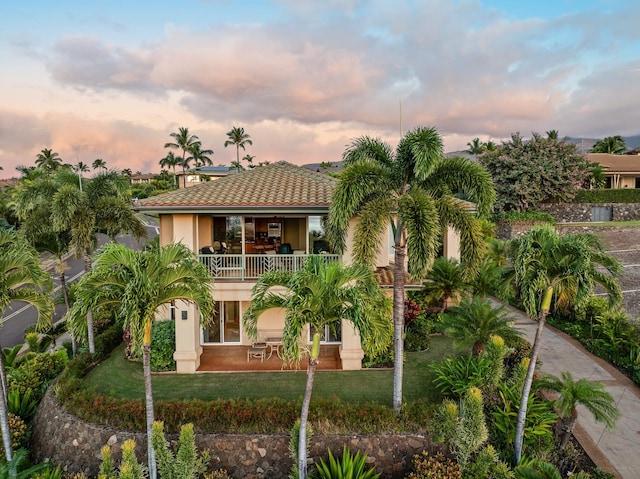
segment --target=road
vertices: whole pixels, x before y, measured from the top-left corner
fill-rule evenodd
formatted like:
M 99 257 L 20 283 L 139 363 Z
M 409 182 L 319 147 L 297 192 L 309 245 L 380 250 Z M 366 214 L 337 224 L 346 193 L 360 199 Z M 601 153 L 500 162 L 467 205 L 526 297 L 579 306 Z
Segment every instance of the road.
M 27 327 L 36 323 L 37 319 L 37 315 L 34 308 L 24 303 L 16 302 L 4 311 L 0 333 L 0 347 L 4 348 L 13 346 L 24 342 L 24 332 Z M 148 239 L 154 238 L 158 233 L 157 228 L 152 225 L 146 225 L 147 234 L 148 236 L 140 241 L 135 241 L 132 237 L 128 236 L 117 237 L 117 241 L 130 247 L 136 249 L 140 249 Z M 67 261 L 68 269 L 66 273 L 68 283 L 74 281 L 81 277 L 84 272 L 84 261 L 71 256 Z M 62 305 L 56 307 L 53 319 L 54 323 L 61 320 L 66 308 Z M 53 281 L 56 294 L 59 290 L 59 276 L 51 271 Z M 99 245 L 104 244 L 108 239 L 104 236 L 99 234 Z

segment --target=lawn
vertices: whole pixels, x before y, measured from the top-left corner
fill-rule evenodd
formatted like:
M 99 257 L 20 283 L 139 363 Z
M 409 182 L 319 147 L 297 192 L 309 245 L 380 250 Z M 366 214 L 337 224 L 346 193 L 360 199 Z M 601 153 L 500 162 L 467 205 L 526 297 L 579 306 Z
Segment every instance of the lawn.
M 155 400 L 199 399 L 203 400 L 277 398 L 288 400 L 299 400 L 303 395 L 306 378 L 306 371 L 278 371 L 272 372 L 209 373 L 192 375 L 160 374 L 153 376 L 153 392 Z M 348 403 L 365 403 L 370 402 L 392 406 L 393 371 L 389 369 L 370 369 L 357 371 L 317 371 L 314 386 L 314 398 L 337 398 Z M 87 384 L 103 395 L 139 400 L 144 399 L 142 364 L 128 361 L 124 356 L 122 344 L 86 377 Z M 407 353 L 403 379 L 403 394 L 405 402 L 423 399 L 436 403 L 442 398 L 432 384 L 433 375 L 427 365 L 452 352 L 452 340 L 445 337 L 433 337 L 429 351 Z

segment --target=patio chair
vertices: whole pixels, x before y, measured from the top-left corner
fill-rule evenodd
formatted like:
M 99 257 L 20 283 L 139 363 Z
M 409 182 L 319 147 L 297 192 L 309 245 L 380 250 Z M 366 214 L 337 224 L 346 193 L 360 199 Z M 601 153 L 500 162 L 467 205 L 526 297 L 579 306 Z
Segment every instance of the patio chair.
M 247 363 L 252 359 L 259 359 L 263 362 L 265 358 L 266 354 L 267 344 L 263 342 L 259 343 L 253 343 L 251 347 L 247 351 Z

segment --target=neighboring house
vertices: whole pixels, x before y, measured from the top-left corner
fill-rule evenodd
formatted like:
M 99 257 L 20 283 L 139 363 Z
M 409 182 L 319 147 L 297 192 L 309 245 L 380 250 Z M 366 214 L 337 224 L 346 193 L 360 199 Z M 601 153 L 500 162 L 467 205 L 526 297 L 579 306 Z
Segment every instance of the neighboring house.
M 226 176 L 230 173 L 230 168 L 227 166 L 203 166 L 201 167 L 195 168 L 185 172 L 177 172 L 177 175 L 179 188 L 191 187 L 212 180 L 216 180 Z
M 588 153 L 587 156 L 590 162 L 599 163 L 602 167 L 606 176 L 606 188 L 616 189 L 627 188 L 640 188 L 640 156 L 636 155 L 618 155 L 603 153 Z
M 337 182 L 335 178 L 284 162 L 278 162 L 234 174 L 189 188 L 177 190 L 142 200 L 137 205 L 140 211 L 159 214 L 161 246 L 179 241 L 190 247 L 210 269 L 214 278 L 213 296 L 217 303 L 214 320 L 207 329 L 199 326 L 199 313 L 194 306 L 179 302 L 171 313 L 164 310 L 161 314 L 166 318 L 171 315 L 176 321 L 176 351 L 174 355 L 179 373 L 194 373 L 199 369 L 203 348 L 224 348 L 228 346 L 252 346 L 242 326 L 242 315 L 251 300 L 251 290 L 260 274 L 275 269 L 293 271 L 300 268 L 308 254 L 324 254 L 328 260 L 351 261 L 351 234 L 347 239 L 347 249 L 342 257 L 331 253 L 324 229 L 332 193 Z M 360 369 L 363 356 L 359 336 L 346 322 L 339 331 L 324 331 L 324 344 L 337 346 L 340 369 Z M 260 316 L 258 329 L 261 341 L 281 339 L 284 322 L 283 310 L 271 310 Z M 388 239 L 380 247 L 375 266 L 382 268 L 388 266 L 391 244 Z M 446 250 L 450 256 L 458 256 L 457 235 L 449 234 Z
M 132 184 L 132 185 L 143 184 L 151 183 L 151 182 L 157 174 L 145 173 L 147 174 L 135 174 L 131 175 L 130 180 Z

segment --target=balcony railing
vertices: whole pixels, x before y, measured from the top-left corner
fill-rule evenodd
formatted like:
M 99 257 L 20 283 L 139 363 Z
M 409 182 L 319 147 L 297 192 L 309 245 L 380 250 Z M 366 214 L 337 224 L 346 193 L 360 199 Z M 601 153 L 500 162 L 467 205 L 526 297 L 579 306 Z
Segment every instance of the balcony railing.
M 201 262 L 207 266 L 214 278 L 223 279 L 232 279 L 245 280 L 256 279 L 262 274 L 268 271 L 286 271 L 293 272 L 301 269 L 309 255 L 265 254 L 255 254 L 251 255 L 235 254 L 199 254 L 198 256 Z M 339 260 L 340 256 L 331 254 L 323 254 L 322 256 L 327 262 Z

